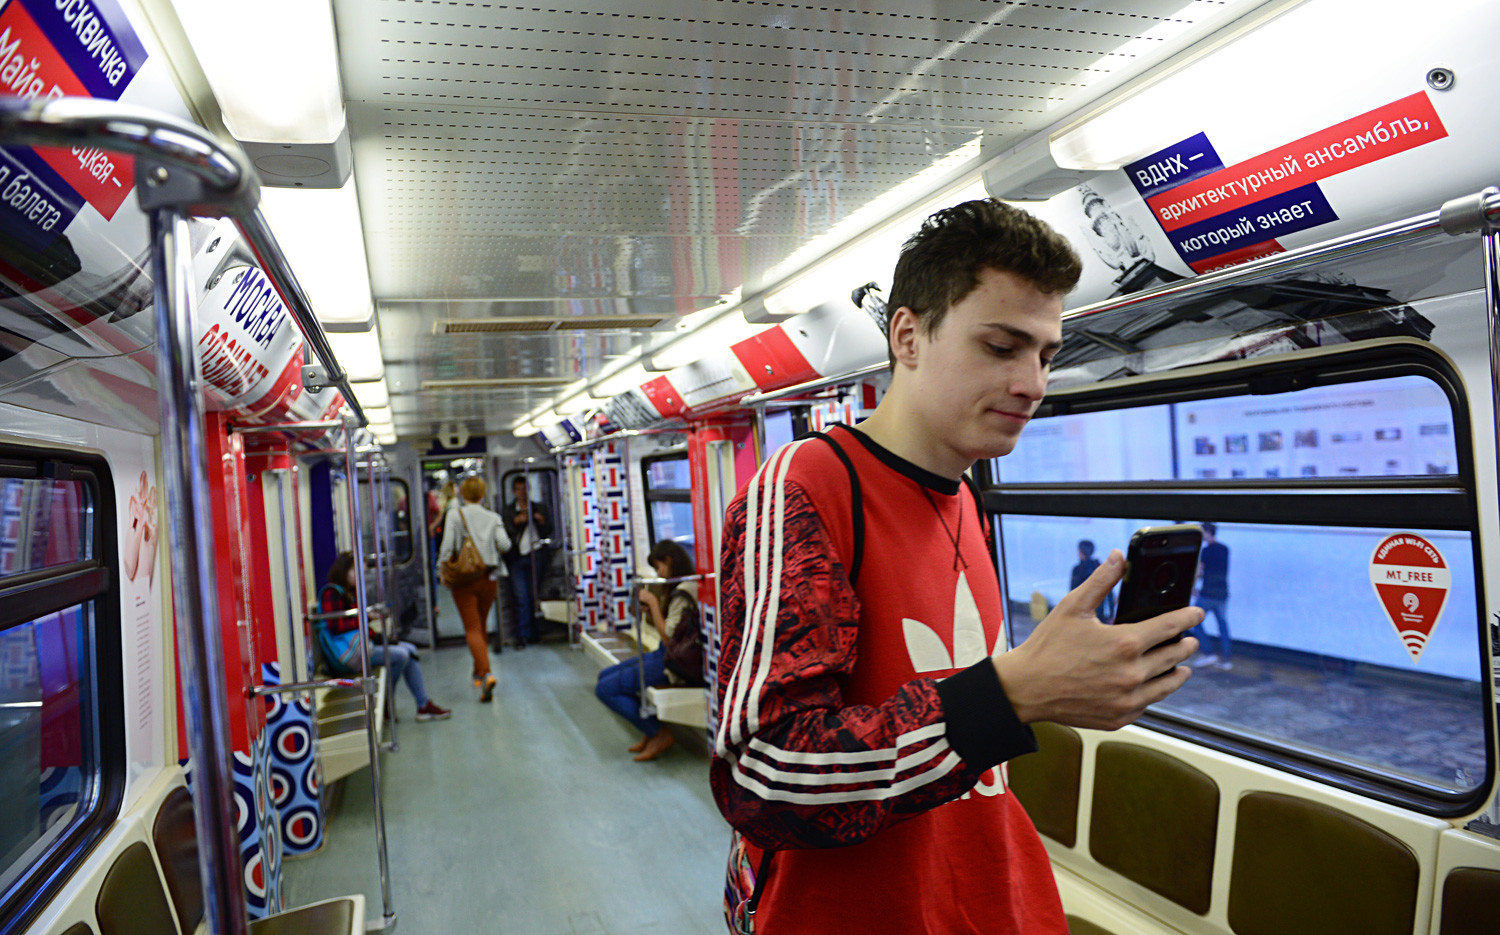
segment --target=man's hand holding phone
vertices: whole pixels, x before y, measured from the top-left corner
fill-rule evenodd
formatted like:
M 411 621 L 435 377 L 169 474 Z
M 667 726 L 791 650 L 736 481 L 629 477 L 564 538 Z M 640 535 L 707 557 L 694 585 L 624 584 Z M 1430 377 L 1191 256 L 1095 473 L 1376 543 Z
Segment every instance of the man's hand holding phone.
M 1135 721 L 1150 705 L 1174 693 L 1188 678 L 1191 670 L 1180 666 L 1198 650 L 1198 640 L 1182 635 L 1204 619 L 1201 608 L 1183 607 L 1127 625 L 1105 625 L 1092 613 L 1124 574 L 1125 558 L 1117 549 L 1089 577 L 1059 602 L 1022 645 L 991 658 L 1002 685 L 1019 719 L 1025 723 L 1045 720 L 1086 728 L 1113 730 Z

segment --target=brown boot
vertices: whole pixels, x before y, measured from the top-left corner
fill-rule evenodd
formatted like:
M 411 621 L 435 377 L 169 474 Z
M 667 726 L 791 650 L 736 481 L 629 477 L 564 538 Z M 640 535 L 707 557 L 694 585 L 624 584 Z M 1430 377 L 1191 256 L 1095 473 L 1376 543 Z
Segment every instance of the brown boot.
M 639 753 L 644 750 L 647 745 L 650 738 L 644 736 L 639 740 L 628 748 L 629 752 L 634 753 Z
M 668 730 L 664 728 L 648 738 L 641 752 L 634 757 L 634 761 L 641 762 L 654 760 L 675 744 L 675 736 Z

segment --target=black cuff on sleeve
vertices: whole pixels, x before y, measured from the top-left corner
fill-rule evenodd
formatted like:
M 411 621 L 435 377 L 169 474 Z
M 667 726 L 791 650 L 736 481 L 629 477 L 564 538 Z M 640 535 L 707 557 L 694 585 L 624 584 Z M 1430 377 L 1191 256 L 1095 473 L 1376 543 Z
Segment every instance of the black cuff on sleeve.
M 1020 722 L 1004 691 L 991 660 L 986 659 L 936 684 L 944 713 L 950 745 L 969 766 L 983 770 L 1038 749 L 1034 734 L 1028 726 Z

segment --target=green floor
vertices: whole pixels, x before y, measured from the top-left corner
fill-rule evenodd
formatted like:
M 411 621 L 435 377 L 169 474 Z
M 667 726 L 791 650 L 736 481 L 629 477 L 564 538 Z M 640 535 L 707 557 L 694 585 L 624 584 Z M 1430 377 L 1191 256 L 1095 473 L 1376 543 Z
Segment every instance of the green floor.
M 482 933 L 489 935 L 630 935 L 722 932 L 721 899 L 728 830 L 708 791 L 708 759 L 694 744 L 680 744 L 653 763 L 635 763 L 625 748 L 639 736 L 592 695 L 596 666 L 564 643 L 547 643 L 493 657 L 500 686 L 493 703 L 479 704 L 469 682 L 470 656 L 462 645 L 422 652 L 421 663 L 430 695 L 455 713 L 448 721 L 416 723 L 410 692 L 399 689 L 399 750 L 381 756 L 392 898 L 401 934 Z M 382 902 L 374 839 L 369 771 L 347 778 L 320 853 L 285 863 L 283 883 L 289 906 L 356 892 L 365 893 L 368 920 L 379 920 Z

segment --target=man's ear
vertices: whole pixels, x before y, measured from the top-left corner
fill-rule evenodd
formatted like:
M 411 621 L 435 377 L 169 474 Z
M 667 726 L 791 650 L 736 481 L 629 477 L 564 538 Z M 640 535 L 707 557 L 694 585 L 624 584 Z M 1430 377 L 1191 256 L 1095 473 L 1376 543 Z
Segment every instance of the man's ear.
M 890 315 L 888 321 L 889 346 L 897 364 L 914 366 L 916 362 L 921 331 L 920 320 L 914 311 L 908 307 L 902 305 Z

